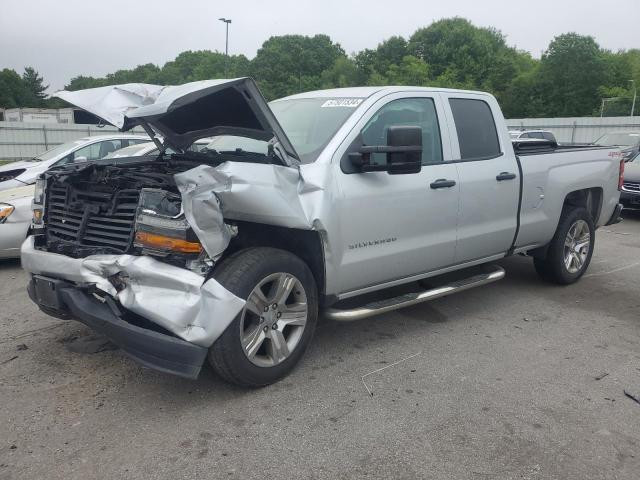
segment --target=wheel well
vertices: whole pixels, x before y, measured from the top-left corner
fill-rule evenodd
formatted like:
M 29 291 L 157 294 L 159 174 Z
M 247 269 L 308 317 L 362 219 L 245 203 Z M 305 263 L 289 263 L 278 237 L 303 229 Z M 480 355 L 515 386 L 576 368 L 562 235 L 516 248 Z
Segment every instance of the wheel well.
M 592 218 L 595 226 L 601 213 L 603 193 L 601 188 L 594 187 L 586 189 L 578 190 L 569 193 L 565 198 L 563 205 L 563 210 L 568 207 L 583 207 L 588 211 Z M 527 255 L 537 258 L 546 258 L 548 247 L 547 245 L 531 250 L 527 251 Z
M 584 207 L 589 213 L 595 225 L 599 218 L 602 206 L 602 201 L 603 193 L 601 188 L 589 188 L 587 189 L 577 190 L 569 193 L 565 198 L 563 207 L 570 206 Z
M 252 247 L 271 247 L 285 250 L 297 256 L 305 262 L 310 269 L 314 277 L 320 297 L 324 297 L 325 285 L 324 251 L 319 231 L 294 229 L 250 222 L 233 222 L 238 228 L 238 235 L 231 240 L 230 245 L 224 253 L 222 258 L 225 258 L 239 250 Z

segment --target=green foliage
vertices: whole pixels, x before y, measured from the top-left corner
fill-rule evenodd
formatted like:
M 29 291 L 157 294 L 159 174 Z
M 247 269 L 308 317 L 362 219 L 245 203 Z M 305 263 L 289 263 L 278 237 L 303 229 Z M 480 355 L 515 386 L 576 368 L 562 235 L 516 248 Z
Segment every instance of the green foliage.
M 346 57 L 345 53 L 339 44 L 334 44 L 327 35 L 316 35 L 312 37 L 297 35 L 286 35 L 269 38 L 258 51 L 251 63 L 251 74 L 258 82 L 262 92 L 268 100 L 312 89 L 320 88 L 322 84 L 321 77 L 323 72 L 334 67 L 337 59 Z
M 603 84 L 607 76 L 607 67 L 603 54 L 598 45 L 592 37 L 579 35 L 574 32 L 557 36 L 550 44 L 548 49 L 542 56 L 537 82 L 538 81 L 546 92 L 542 115 L 564 117 L 590 115 L 599 104 L 598 88 Z
M 0 106 L 7 108 L 14 108 L 29 104 L 33 100 L 30 96 L 25 84 L 22 79 L 14 70 L 8 69 L 3 69 L 0 73 Z
M 507 117 L 568 116 L 599 115 L 601 98 L 620 97 L 620 101 L 610 102 L 606 114 L 627 114 L 633 92 L 632 78 L 640 88 L 640 49 L 615 52 L 602 50 L 593 38 L 572 33 L 560 35 L 552 41 L 540 60 L 533 59 L 530 54 L 508 46 L 502 33 L 492 28 L 477 27 L 465 19 L 456 17 L 440 20 L 418 30 L 407 40 L 400 36 L 389 37 L 374 49 L 366 49 L 350 56 L 326 35 L 288 35 L 272 37 L 265 41 L 253 59 L 240 55 L 227 56 L 217 51 L 185 51 L 162 66 L 147 63 L 131 69 L 120 70 L 100 78 L 80 75 L 71 79 L 65 90 L 75 90 L 115 84 L 136 82 L 169 85 L 214 78 L 254 77 L 268 100 L 308 90 L 365 85 L 405 85 L 447 87 L 489 91 L 497 97 Z M 27 67 L 22 77 L 12 70 L 0 70 L 0 108 L 41 106 L 56 108 L 67 106 L 59 99 L 46 98 L 43 80 L 33 68 Z
M 411 36 L 408 45 L 408 51 L 428 64 L 433 80 L 432 85 L 485 90 L 492 92 L 500 100 L 510 86 L 514 78 L 531 67 L 532 61 L 529 55 L 507 46 L 504 36 L 496 29 L 476 27 L 464 18 L 454 18 L 437 21 L 425 28 L 420 29 Z
M 35 102 L 43 102 L 46 97 L 46 90 L 49 86 L 43 84 L 43 79 L 35 69 L 31 67 L 26 67 L 22 77 L 23 84 L 29 94 Z

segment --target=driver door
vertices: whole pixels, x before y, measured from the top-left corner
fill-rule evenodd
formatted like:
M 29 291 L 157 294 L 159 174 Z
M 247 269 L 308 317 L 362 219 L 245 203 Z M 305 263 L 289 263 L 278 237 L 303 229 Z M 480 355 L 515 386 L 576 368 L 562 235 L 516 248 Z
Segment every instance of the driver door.
M 355 172 L 345 167 L 348 151 L 340 153 L 342 165 L 337 165 L 338 196 L 335 210 L 342 239 L 341 257 L 337 259 L 339 291 L 343 294 L 360 293 L 376 286 L 446 267 L 454 263 L 455 254 L 459 191 L 456 164 L 446 162 L 452 157 L 448 137 L 443 135 L 439 119 L 445 118 L 439 97 L 435 94 L 404 92 L 383 98 L 364 115 L 345 143 L 352 144 L 360 133 L 365 145 L 386 145 L 386 134 L 390 126 L 420 126 L 422 130 L 422 168 L 419 173 L 391 175 L 387 172 Z M 386 163 L 386 154 L 372 154 L 373 161 L 377 164 Z

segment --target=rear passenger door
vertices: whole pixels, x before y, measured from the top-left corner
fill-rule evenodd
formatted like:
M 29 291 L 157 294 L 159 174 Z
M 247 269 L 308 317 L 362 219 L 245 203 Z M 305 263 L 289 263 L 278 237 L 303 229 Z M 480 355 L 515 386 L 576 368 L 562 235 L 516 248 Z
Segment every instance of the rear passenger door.
M 445 102 L 451 125 L 453 155 L 458 169 L 460 193 L 456 257 L 456 264 L 504 254 L 510 248 L 516 231 L 520 183 L 520 174 L 507 131 L 498 130 L 497 125 L 504 125 L 504 120 L 494 97 L 477 94 L 445 94 Z

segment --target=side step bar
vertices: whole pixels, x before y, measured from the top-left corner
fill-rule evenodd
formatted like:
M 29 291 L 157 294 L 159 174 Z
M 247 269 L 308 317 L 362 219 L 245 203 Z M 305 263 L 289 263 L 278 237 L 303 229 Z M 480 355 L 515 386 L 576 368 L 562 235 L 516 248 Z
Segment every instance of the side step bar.
M 392 298 L 372 302 L 356 308 L 350 309 L 345 309 L 329 308 L 324 311 L 324 316 L 335 321 L 354 321 L 385 313 L 402 308 L 439 298 L 500 280 L 505 277 L 505 272 L 502 267 L 495 265 L 491 265 L 489 272 L 474 275 L 465 279 L 457 280 L 442 286 L 420 292 L 414 292 L 405 294 Z

